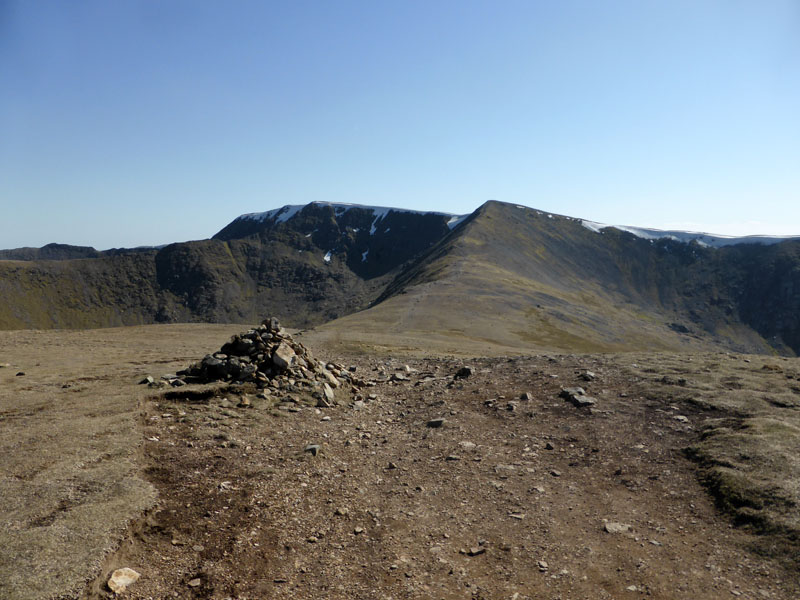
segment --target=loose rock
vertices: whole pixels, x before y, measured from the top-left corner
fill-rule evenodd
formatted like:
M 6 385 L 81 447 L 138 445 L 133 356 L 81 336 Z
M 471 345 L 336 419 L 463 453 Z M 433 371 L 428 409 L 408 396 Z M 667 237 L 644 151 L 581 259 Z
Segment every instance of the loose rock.
M 108 587 L 116 594 L 121 594 L 132 584 L 140 578 L 140 574 L 135 570 L 125 567 L 127 568 L 121 568 L 114 571 L 107 583 Z
M 559 396 L 570 402 L 577 407 L 589 407 L 596 404 L 596 399 L 586 395 L 585 390 L 579 386 L 575 388 L 562 388 Z
M 320 450 L 320 446 L 317 444 L 310 444 L 306 446 L 305 445 L 304 452 L 310 453 L 312 456 L 316 456 L 319 454 Z
M 454 379 L 462 379 L 467 378 L 473 375 L 476 370 L 472 367 L 468 366 L 464 366 L 459 369 L 454 376 Z
M 629 524 L 620 523 L 616 522 L 606 522 L 604 525 L 604 530 L 609 533 L 614 534 L 621 534 L 630 532 L 632 528 Z

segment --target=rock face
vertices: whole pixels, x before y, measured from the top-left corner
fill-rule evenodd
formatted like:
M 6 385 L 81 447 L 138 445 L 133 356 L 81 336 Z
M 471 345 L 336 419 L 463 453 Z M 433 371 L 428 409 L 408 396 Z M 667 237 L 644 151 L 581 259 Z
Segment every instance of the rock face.
M 311 353 L 303 344 L 296 341 L 280 324 L 277 318 L 273 317 L 264 320 L 260 326 L 234 336 L 215 353 L 207 355 L 200 361 L 177 373 L 178 380 L 187 383 L 207 383 L 215 381 L 227 381 L 233 383 L 254 383 L 258 388 L 279 387 L 285 383 L 310 391 L 322 407 L 335 405 L 334 388 L 339 388 L 345 382 L 356 388 L 361 387 L 362 382 L 343 366 L 330 363 L 326 365 L 313 357 Z

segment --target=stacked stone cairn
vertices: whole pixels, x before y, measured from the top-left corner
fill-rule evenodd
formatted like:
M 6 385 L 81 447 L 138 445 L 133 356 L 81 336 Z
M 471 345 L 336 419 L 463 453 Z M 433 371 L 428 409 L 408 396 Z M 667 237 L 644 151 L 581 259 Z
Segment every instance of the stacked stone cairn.
M 315 359 L 304 345 L 296 341 L 280 324 L 277 318 L 264 319 L 259 327 L 236 335 L 216 353 L 207 355 L 199 362 L 178 374 L 188 381 L 206 383 L 217 381 L 225 381 L 233 383 L 254 383 L 258 388 L 268 392 L 268 388 L 308 393 L 317 400 L 317 406 L 330 407 L 336 403 L 334 389 L 347 384 L 355 391 L 365 384 L 341 365 L 331 363 L 325 364 Z

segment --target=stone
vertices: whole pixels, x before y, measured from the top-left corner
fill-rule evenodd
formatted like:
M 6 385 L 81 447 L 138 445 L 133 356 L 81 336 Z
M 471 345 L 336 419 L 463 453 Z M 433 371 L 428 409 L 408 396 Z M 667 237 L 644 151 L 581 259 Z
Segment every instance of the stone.
M 480 555 L 485 553 L 487 548 L 478 546 L 479 547 L 475 547 L 471 548 L 467 551 L 467 555 L 472 557 Z
M 549 566 L 547 562 L 543 560 L 538 560 L 537 565 L 540 571 L 543 572 L 547 571 L 549 568 Z
M 149 375 L 140 381 L 139 380 L 139 385 L 142 385 L 151 384 L 155 383 L 155 379 L 150 375 Z
M 333 390 L 327 382 L 323 382 L 322 387 L 322 391 L 324 398 L 329 404 L 330 407 L 335 403 L 335 395 Z
M 529 392 L 524 392 L 520 395 L 519 399 L 525 401 L 532 401 L 533 399 L 533 395 Z
M 629 524 L 620 523 L 616 522 L 605 522 L 604 525 L 604 529 L 607 533 L 616 534 L 621 534 L 630 532 L 632 528 Z
M 338 388 L 341 384 L 339 380 L 327 369 L 323 369 L 322 374 L 330 385 L 334 388 Z
M 570 402 L 577 407 L 589 407 L 596 404 L 596 399 L 586 395 L 584 389 L 580 387 L 574 388 L 563 388 L 558 396 Z
M 582 373 L 581 372 L 580 378 L 587 382 L 592 381 L 596 378 L 596 374 L 591 371 L 586 371 Z
M 275 366 L 284 371 L 294 364 L 296 358 L 296 354 L 290 345 L 285 342 L 281 342 L 272 354 L 272 361 Z
M 305 445 L 304 451 L 309 453 L 313 456 L 317 456 L 321 450 L 320 445 L 316 444 L 310 444 L 306 446 Z
M 454 375 L 454 379 L 462 379 L 467 378 L 471 376 L 475 373 L 475 368 L 468 366 L 464 366 L 459 369 Z
M 200 578 L 195 578 L 191 580 L 189 580 L 187 585 L 194 588 L 198 587 L 202 585 L 202 579 Z
M 134 583 L 140 578 L 140 574 L 135 570 L 125 567 L 127 568 L 121 568 L 114 571 L 107 583 L 108 587 L 116 594 L 122 594 L 130 585 Z
M 444 418 L 436 418 L 429 420 L 425 425 L 429 428 L 440 428 L 444 426 L 445 420 Z
M 17 377 L 24 376 L 25 376 L 25 372 L 19 371 L 21 372 L 17 372 L 16 375 Z

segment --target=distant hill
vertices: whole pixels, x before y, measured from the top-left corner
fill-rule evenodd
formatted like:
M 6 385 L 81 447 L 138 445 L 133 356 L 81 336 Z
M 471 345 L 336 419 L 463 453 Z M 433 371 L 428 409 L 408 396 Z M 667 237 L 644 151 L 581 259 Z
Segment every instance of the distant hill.
M 0 260 L 20 260 L 24 261 L 41 260 L 64 260 L 86 258 L 96 258 L 101 256 L 101 253 L 91 247 L 74 246 L 63 244 L 52 243 L 40 248 L 25 247 L 21 248 L 4 250 L 0 250 Z
M 482 343 L 497 343 L 510 348 L 552 348 L 575 351 L 705 348 L 793 354 L 800 352 L 800 240 L 773 238 L 727 238 L 698 233 L 668 232 L 608 226 L 492 201 L 467 216 L 341 204 L 315 203 L 238 217 L 210 239 L 130 252 L 120 250 L 93 256 L 90 249 L 41 249 L 34 259 L 0 261 L 0 292 L 6 303 L 0 309 L 0 328 L 87 327 L 174 321 L 256 322 L 265 314 L 279 314 L 288 325 L 304 327 L 332 322 L 322 328 L 344 336 L 365 333 L 438 336 L 481 353 Z M 42 260 L 44 254 L 62 259 Z

